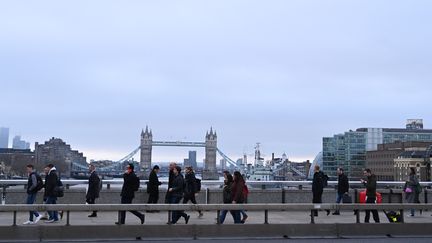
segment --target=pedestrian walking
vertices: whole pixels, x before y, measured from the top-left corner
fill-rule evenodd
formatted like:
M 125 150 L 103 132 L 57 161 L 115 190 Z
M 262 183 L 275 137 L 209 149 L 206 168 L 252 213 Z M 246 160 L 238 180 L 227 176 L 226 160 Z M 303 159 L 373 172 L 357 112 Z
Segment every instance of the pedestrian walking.
M 147 192 L 149 195 L 148 200 L 148 204 L 157 204 L 159 196 L 159 187 L 162 183 L 159 181 L 158 176 L 160 169 L 158 165 L 155 165 L 150 173 L 149 178 L 149 180 L 147 184 Z M 149 210 L 146 212 L 158 212 L 154 210 L 153 210 Z
M 95 204 L 95 202 L 96 198 L 99 198 L 99 195 L 101 187 L 101 181 L 96 171 L 96 169 L 95 165 L 91 164 L 90 163 L 89 168 L 90 176 L 88 182 L 88 187 L 86 195 L 86 203 L 91 204 Z M 97 211 L 93 211 L 88 217 L 97 217 Z
M 185 168 L 185 186 L 184 191 L 183 204 L 187 204 L 190 200 L 193 204 L 197 204 L 196 197 L 197 192 L 198 194 L 198 189 L 197 180 L 195 176 L 195 174 L 192 167 L 190 166 L 189 166 Z M 202 211 L 198 211 L 199 215 L 198 216 L 200 219 L 203 215 Z
M 365 169 L 364 172 L 365 179 L 361 179 L 361 182 L 365 185 L 366 189 L 366 203 L 373 204 L 377 203 L 376 202 L 376 176 L 372 173 L 370 169 Z M 365 214 L 366 212 L 364 222 L 369 224 L 370 214 L 372 211 L 374 221 L 377 223 L 381 222 L 380 221 L 379 217 L 378 212 L 377 210 L 367 210 L 366 209 Z
M 134 165 L 130 163 L 126 166 L 126 170 L 123 176 L 124 183 L 123 184 L 121 194 L 121 204 L 131 204 L 135 194 L 135 191 L 138 191 L 140 184 L 139 178 L 138 178 L 134 172 Z M 119 221 L 114 224 L 120 225 L 125 224 L 126 215 L 126 211 L 120 211 L 119 214 Z M 137 211 L 128 211 L 130 212 L 140 219 L 140 223 L 143 224 L 145 219 L 145 215 Z
M 170 203 L 170 195 L 169 188 L 172 188 L 172 184 L 175 176 L 173 171 L 176 166 L 177 166 L 176 163 L 172 162 L 169 165 L 169 175 L 167 191 L 165 197 L 165 203 L 168 204 Z M 169 221 L 168 223 L 170 223 Z
M 55 167 L 53 164 L 48 164 L 46 167 L 48 171 L 48 173 L 45 179 L 45 188 L 46 200 L 46 204 L 56 204 L 58 195 L 55 188 L 59 186 L 59 182 L 60 180 Z M 58 222 L 59 218 L 58 217 L 58 211 L 48 211 L 48 213 L 49 217 L 47 221 L 44 222 L 48 223 L 53 223 Z
M 233 200 L 232 201 L 231 188 L 233 181 L 233 176 L 228 172 L 230 171 L 225 171 L 223 172 L 224 176 L 223 196 L 223 203 L 226 204 L 231 204 Z M 219 216 L 219 223 L 222 224 L 224 223 L 228 210 L 221 210 Z M 234 221 L 235 219 L 234 212 L 232 211 L 230 211 L 231 214 L 233 218 Z
M 408 180 L 406 182 L 404 190 L 405 194 L 405 198 L 408 204 L 409 203 L 420 203 L 419 199 L 419 195 L 421 191 L 421 189 L 418 178 L 413 167 L 410 167 L 410 171 Z M 411 209 L 410 211 L 410 215 L 408 215 L 412 217 L 415 216 L 415 209 Z
M 239 171 L 235 171 L 234 173 L 232 186 L 231 187 L 231 191 L 232 203 L 235 204 L 243 204 L 245 201 L 245 197 L 243 191 L 244 193 L 245 182 Z M 234 222 L 235 224 L 239 224 L 242 223 L 241 220 L 241 214 L 240 210 L 233 210 L 233 214 Z
M 343 168 L 339 167 L 337 170 L 338 177 L 337 194 L 336 203 L 339 204 L 343 199 L 344 195 L 347 196 L 348 196 L 349 186 L 349 182 L 348 178 L 344 173 L 344 172 Z M 339 210 L 335 210 L 335 212 L 333 212 L 333 215 L 340 215 L 340 214 Z
M 313 196 L 312 203 L 322 203 L 322 196 L 325 185 L 328 179 L 328 176 L 326 175 L 321 171 L 320 172 L 320 167 L 319 165 L 315 165 L 314 170 L 314 172 L 312 184 L 312 190 Z M 318 210 L 312 210 L 313 216 L 317 217 L 318 215 Z M 330 214 L 330 210 L 326 210 L 328 216 Z
M 184 186 L 185 184 L 183 176 L 181 173 L 181 167 L 176 165 L 173 169 L 173 174 L 174 176 L 171 187 L 168 190 L 170 196 L 169 197 L 169 203 L 172 204 L 179 204 L 182 198 L 183 198 L 184 190 Z M 171 224 L 176 224 L 178 220 L 182 217 L 185 219 L 185 223 L 188 224 L 190 217 L 191 216 L 187 215 L 184 211 L 178 210 L 174 210 L 176 211 L 172 211 L 171 218 L 171 222 L 168 223 Z
M 28 176 L 27 191 L 27 197 L 26 204 L 33 204 L 36 200 L 37 194 L 40 189 L 43 188 L 43 183 L 41 177 L 35 172 L 34 167 L 32 164 L 28 164 L 26 167 L 27 172 Z M 31 224 L 35 224 L 43 217 L 36 211 L 30 211 L 29 214 L 29 220 L 23 223 L 25 225 Z

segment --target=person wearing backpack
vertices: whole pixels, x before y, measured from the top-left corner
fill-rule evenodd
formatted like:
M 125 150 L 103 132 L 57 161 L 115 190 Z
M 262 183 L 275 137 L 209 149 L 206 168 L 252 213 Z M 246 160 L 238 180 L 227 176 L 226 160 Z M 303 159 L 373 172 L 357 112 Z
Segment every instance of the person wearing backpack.
M 48 174 L 46 175 L 45 182 L 45 186 L 46 204 L 56 204 L 57 199 L 57 195 L 55 191 L 58 186 L 59 180 L 59 178 L 57 174 L 57 171 L 53 164 L 49 164 L 45 167 L 48 169 Z M 48 211 L 49 219 L 44 223 L 54 223 L 59 221 L 58 215 L 58 211 Z
M 314 170 L 314 172 L 312 184 L 312 190 L 313 196 L 312 203 L 322 203 L 322 196 L 324 188 L 327 184 L 328 176 L 326 175 L 321 171 L 320 172 L 320 167 L 319 165 L 315 165 Z M 317 217 L 318 215 L 318 210 L 312 210 L 313 216 Z M 326 210 L 328 216 L 330 214 L 330 210 Z
M 94 164 L 90 164 L 89 167 L 90 176 L 88 182 L 88 189 L 86 195 L 86 203 L 91 204 L 95 204 L 95 201 L 99 196 L 101 184 L 101 181 L 99 177 L 96 172 L 96 168 Z M 92 214 L 88 215 L 88 217 L 97 217 L 97 211 L 93 211 Z
M 34 166 L 31 164 L 27 164 L 26 169 L 28 174 L 27 193 L 27 197 L 26 204 L 33 204 L 36 200 L 37 192 L 41 189 L 43 188 L 43 184 L 42 179 L 34 170 Z M 29 220 L 23 223 L 24 225 L 35 224 L 43 217 L 36 211 L 30 211 L 29 214 Z M 34 220 L 34 216 L 36 217 Z
M 421 188 L 419 184 L 419 180 L 417 176 L 413 167 L 410 167 L 409 179 L 406 183 L 404 191 L 405 192 L 405 196 L 407 203 L 420 203 L 419 200 L 419 195 L 421 191 L 418 189 Z M 414 217 L 415 215 L 415 209 L 411 209 L 410 211 L 410 215 L 408 216 Z
M 132 204 L 132 199 L 133 201 L 135 191 L 139 190 L 140 183 L 139 179 L 134 172 L 134 165 L 130 163 L 126 166 L 126 170 L 123 176 L 124 183 L 123 184 L 121 194 L 121 204 Z M 120 211 L 119 214 L 119 221 L 114 224 L 120 225 L 125 224 L 126 215 L 126 211 Z M 133 210 L 134 211 L 128 211 L 130 212 L 140 219 L 141 224 L 143 224 L 145 219 L 145 215 L 141 213 Z
M 187 204 L 189 200 L 194 204 L 197 204 L 195 196 L 198 191 L 197 180 L 195 176 L 195 174 L 192 167 L 190 166 L 189 166 L 185 168 L 185 187 L 183 199 L 183 204 Z M 198 218 L 201 218 L 203 215 L 202 211 L 198 211 L 199 215 Z

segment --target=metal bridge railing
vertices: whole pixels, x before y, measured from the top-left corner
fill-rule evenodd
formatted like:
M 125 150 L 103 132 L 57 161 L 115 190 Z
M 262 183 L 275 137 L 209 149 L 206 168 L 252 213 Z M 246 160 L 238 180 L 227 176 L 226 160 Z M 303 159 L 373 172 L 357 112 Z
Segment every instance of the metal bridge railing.
M 261 186 L 267 186 L 265 185 L 274 186 L 292 187 L 307 186 L 312 186 L 312 181 L 246 181 L 246 185 Z M 405 185 L 405 181 L 378 181 L 377 184 L 378 187 L 401 187 Z M 27 185 L 27 180 L 0 180 L 0 186 L 21 185 Z M 68 179 L 62 179 L 63 185 L 83 185 L 88 184 L 88 180 Z M 208 186 L 223 185 L 223 181 L 207 180 L 202 180 L 201 184 L 204 186 Z M 123 180 L 112 180 L 103 180 L 103 185 L 119 184 L 123 184 Z M 349 181 L 350 186 L 362 186 L 363 184 L 359 181 Z M 419 182 L 424 187 L 432 187 L 432 182 Z M 336 181 L 328 181 L 329 186 L 335 186 L 339 183 Z M 141 186 L 144 186 L 148 180 L 141 180 Z M 168 180 L 162 178 L 161 182 L 167 184 Z
M 135 210 L 140 211 L 153 210 L 164 211 L 168 211 L 168 221 L 170 221 L 170 211 L 180 210 L 193 211 L 216 211 L 217 221 L 219 225 L 219 221 L 220 210 L 237 210 L 260 211 L 264 211 L 264 224 L 269 224 L 268 211 L 300 211 L 311 212 L 311 223 L 314 224 L 314 215 L 313 210 L 337 210 L 341 211 L 354 210 L 356 219 L 356 223 L 360 223 L 360 211 L 367 210 L 387 210 L 400 211 L 401 219 L 401 223 L 404 223 L 403 214 L 405 210 L 413 209 L 418 210 L 432 210 L 432 204 L 311 204 L 306 204 L 94 204 L 90 205 L 82 204 L 56 204 L 52 205 L 42 204 L 37 204 L 29 205 L 25 204 L 7 205 L 0 205 L 0 211 L 5 212 L 11 212 L 13 215 L 13 226 L 16 226 L 17 218 L 17 212 L 38 211 L 61 211 L 66 212 L 66 226 L 70 225 L 71 221 L 70 212 L 96 211 L 103 211 L 107 212 Z

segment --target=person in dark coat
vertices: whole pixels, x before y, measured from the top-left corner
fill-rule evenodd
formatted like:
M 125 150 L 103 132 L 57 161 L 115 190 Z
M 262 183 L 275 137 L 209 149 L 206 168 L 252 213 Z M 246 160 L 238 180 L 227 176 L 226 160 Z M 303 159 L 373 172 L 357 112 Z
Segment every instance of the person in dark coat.
M 189 200 L 194 204 L 197 204 L 195 195 L 198 191 L 197 190 L 197 184 L 195 174 L 192 167 L 190 166 L 185 168 L 185 187 L 183 200 L 183 204 L 187 204 Z M 199 215 L 198 217 L 201 218 L 204 214 L 200 211 L 198 211 Z
M 232 201 L 231 188 L 233 181 L 233 176 L 228 172 L 230 171 L 224 171 L 224 177 L 223 196 L 223 203 L 226 204 L 231 204 L 233 200 Z M 219 223 L 222 224 L 224 223 L 228 210 L 221 210 L 220 212 L 219 219 Z M 235 220 L 235 216 L 234 211 L 230 211 L 231 214 L 233 218 L 233 220 Z
M 364 172 L 365 179 L 361 179 L 361 181 L 366 187 L 366 203 L 373 204 L 377 203 L 376 202 L 376 176 L 372 173 L 370 169 L 365 169 Z M 366 214 L 364 219 L 365 223 L 369 223 L 370 216 L 370 212 L 372 212 L 373 216 L 375 222 L 378 223 L 380 222 L 379 216 L 377 210 L 366 210 L 365 212 Z
M 88 182 L 88 189 L 86 195 L 86 202 L 89 204 L 95 204 L 95 201 L 99 196 L 101 184 L 101 181 L 98 175 L 97 175 L 95 166 L 92 163 L 89 167 L 90 176 Z M 97 211 L 93 211 L 93 213 L 87 216 L 90 217 L 97 217 Z
M 48 164 L 46 167 L 49 171 L 45 179 L 45 188 L 46 204 L 56 204 L 57 198 L 57 197 L 54 191 L 55 191 L 55 187 L 58 186 L 59 177 L 58 177 L 56 169 L 53 164 Z M 51 223 L 58 222 L 58 211 L 48 211 L 49 219 L 44 222 L 48 223 Z
M 157 204 L 159 196 L 159 187 L 162 183 L 159 181 L 157 173 L 158 174 L 160 170 L 160 169 L 158 165 L 155 165 L 150 173 L 149 178 L 149 180 L 147 184 L 147 193 L 149 194 L 148 203 L 149 204 Z M 149 210 L 146 212 L 155 212 Z
M 233 204 L 241 204 L 245 202 L 245 196 L 243 192 L 245 186 L 245 182 L 240 172 L 239 171 L 235 171 L 234 173 L 232 186 L 231 187 L 231 199 Z M 240 210 L 233 210 L 233 216 L 235 225 L 236 224 L 242 223 L 241 220 L 241 215 Z
M 342 169 L 340 166 L 337 170 L 338 178 L 337 192 L 337 196 L 336 203 L 338 203 L 338 204 L 342 201 L 344 194 L 348 194 L 349 188 L 349 182 L 348 178 L 344 173 L 343 167 Z M 335 215 L 340 215 L 340 214 L 339 210 L 337 210 L 332 214 Z
M 419 186 L 419 180 L 413 167 L 410 167 L 410 171 L 408 180 L 406 182 L 405 188 L 404 190 L 407 203 L 420 203 L 419 198 L 419 196 L 420 192 L 418 188 Z M 415 216 L 415 209 L 411 209 L 410 211 L 410 215 L 408 215 L 412 217 Z M 409 190 L 406 189 L 409 188 Z
M 176 166 L 177 166 L 176 163 L 172 162 L 169 165 L 169 173 L 168 188 L 165 197 L 165 203 L 169 204 L 170 202 L 170 195 L 169 188 L 173 187 L 172 186 L 173 181 L 175 176 L 173 171 Z M 169 221 L 168 223 L 170 223 Z
M 123 184 L 121 194 L 121 204 L 132 204 L 132 199 L 133 201 L 135 191 L 137 191 L 139 187 L 139 179 L 134 172 L 134 165 L 132 164 L 128 164 L 126 168 L 126 170 L 123 176 L 124 183 Z M 119 221 L 114 224 L 116 224 L 120 225 L 125 223 L 126 216 L 126 212 L 124 211 L 120 211 L 119 214 Z M 130 212 L 140 219 L 142 225 L 144 223 L 145 215 L 137 211 L 128 211 Z
M 181 166 L 178 166 L 174 167 L 173 172 L 174 177 L 172 181 L 171 186 L 168 190 L 170 196 L 169 197 L 169 203 L 172 204 L 179 204 L 183 196 L 184 192 L 184 184 L 185 184 L 183 176 L 181 173 Z M 187 225 L 190 217 L 191 216 L 187 215 L 184 211 L 173 211 L 172 213 L 171 220 L 170 224 L 176 224 L 180 217 L 184 217 L 185 221 Z
M 322 196 L 324 188 L 324 181 L 326 180 L 326 176 L 321 170 L 320 172 L 320 167 L 319 165 L 315 165 L 314 170 L 314 174 L 312 184 L 312 190 L 313 196 L 312 203 L 322 203 Z M 313 213 L 316 218 L 318 215 L 318 210 L 312 210 Z M 326 210 L 328 215 L 330 214 L 330 210 Z

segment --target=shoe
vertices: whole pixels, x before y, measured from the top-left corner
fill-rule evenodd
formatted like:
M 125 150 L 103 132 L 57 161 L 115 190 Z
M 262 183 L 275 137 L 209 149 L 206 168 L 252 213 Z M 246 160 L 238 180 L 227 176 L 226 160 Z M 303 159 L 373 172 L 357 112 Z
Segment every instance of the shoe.
M 199 212 L 199 214 L 198 218 L 202 218 L 203 217 L 203 213 L 201 212 Z
M 187 215 L 185 219 L 185 224 L 188 224 L 190 217 L 190 215 Z
M 24 222 L 23 225 L 29 225 L 34 224 L 34 222 L 29 220 L 29 221 Z
M 327 213 L 327 217 L 330 213 L 330 210 L 325 210 Z
M 87 216 L 89 217 L 97 217 L 97 214 L 91 214 L 89 215 Z
M 46 215 L 45 215 L 41 217 L 41 220 L 48 220 L 48 216 Z
M 144 224 L 145 219 L 145 215 L 142 215 L 140 216 L 141 224 Z
M 123 224 L 119 222 L 115 222 L 116 225 L 121 225 Z
M 333 215 L 340 215 L 340 212 L 336 211 L 331 214 Z
M 34 224 L 38 223 L 42 218 L 42 215 L 39 215 L 39 216 L 35 218 Z
M 54 223 L 59 221 L 57 220 L 52 219 L 50 220 L 45 221 L 45 223 Z

